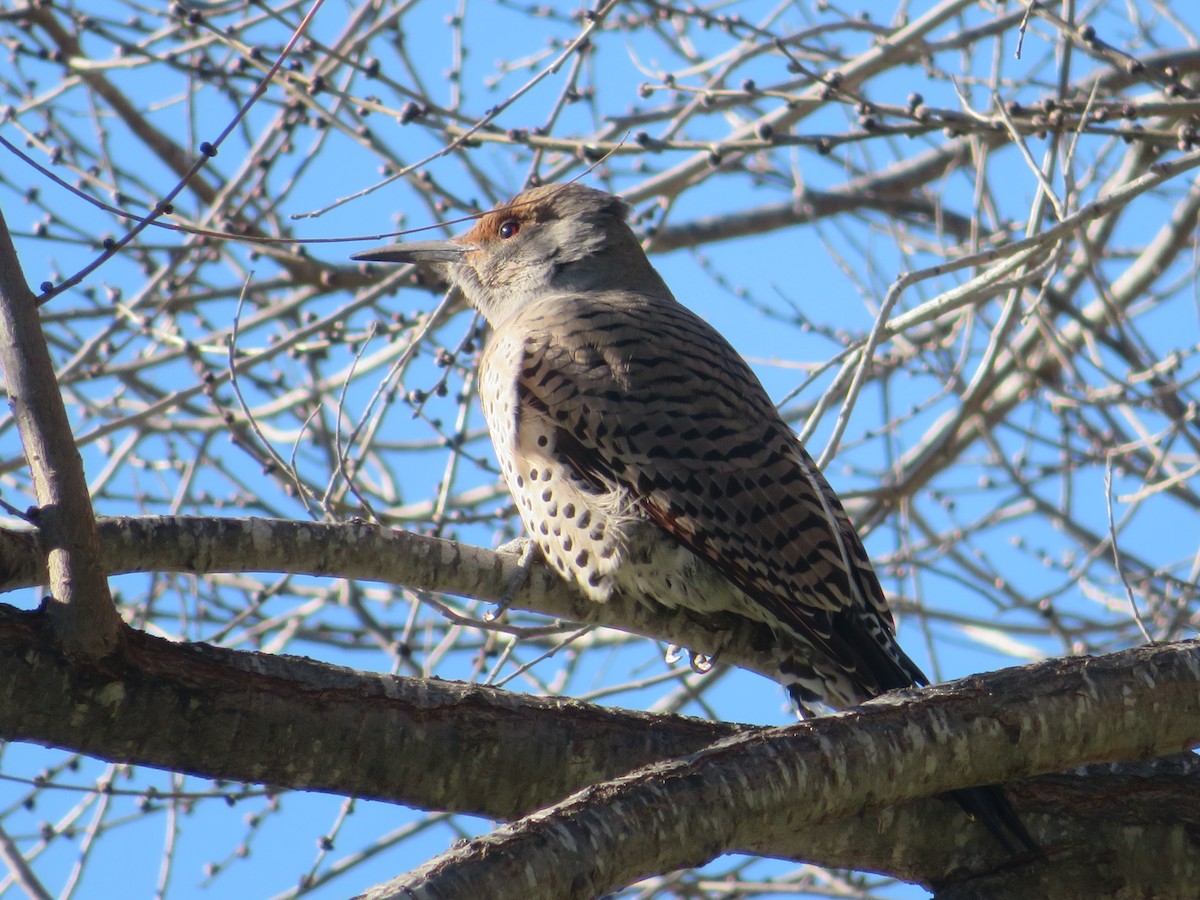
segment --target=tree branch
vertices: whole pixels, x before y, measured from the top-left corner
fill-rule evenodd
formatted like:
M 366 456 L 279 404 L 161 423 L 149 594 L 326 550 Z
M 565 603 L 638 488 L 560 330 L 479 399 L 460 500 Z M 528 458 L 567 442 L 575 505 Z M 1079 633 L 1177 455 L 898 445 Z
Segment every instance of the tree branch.
M 82 464 L 58 386 L 40 322 L 37 301 L 25 281 L 6 223 L 0 214 L 0 367 L 5 375 L 7 390 L 30 470 L 39 507 L 35 514 L 40 537 L 47 551 L 48 582 L 55 601 L 57 626 L 69 651 L 100 658 L 116 646 L 122 623 L 116 611 L 100 561 L 99 539 Z
M 365 673 L 295 657 L 235 651 L 204 644 L 177 644 L 135 630 L 128 634 L 123 658 L 109 657 L 103 667 L 77 664 L 64 654 L 45 615 L 0 607 L 0 737 L 65 748 L 100 758 L 217 778 L 400 802 L 410 806 L 510 819 L 550 803 L 577 789 L 644 763 L 693 751 L 745 727 L 680 717 L 614 710 L 563 698 L 541 698 L 465 683 Z M 498 771 L 512 772 L 526 766 L 532 777 L 488 780 Z M 470 762 L 445 750 L 471 745 Z M 584 754 L 564 733 L 587 745 Z
M 926 689 L 915 699 L 896 692 L 845 713 L 781 728 L 731 736 L 689 757 L 653 764 L 619 779 L 585 789 L 562 802 L 458 847 L 402 877 L 363 895 L 369 899 L 479 896 L 525 898 L 597 897 L 655 873 L 702 864 L 725 852 L 758 852 L 811 825 L 921 795 L 1063 769 L 1087 761 L 1150 757 L 1184 750 L 1200 742 L 1200 643 L 1187 642 L 1122 652 L 1105 657 L 1056 660 Z M 1037 821 L 1029 822 L 1050 858 L 1020 863 L 1020 896 L 1079 896 L 1077 867 L 1062 863 L 1078 849 L 1051 843 Z M 1128 866 L 1120 845 L 1102 848 Z M 979 894 L 977 882 L 964 894 L 956 887 L 954 897 Z M 998 885 L 983 893 L 1004 897 Z M 895 835 L 898 845 L 913 836 Z
M 179 572 L 197 575 L 220 573 L 267 572 L 327 576 L 393 584 L 500 603 L 518 573 L 518 555 L 359 522 L 329 524 L 277 519 L 172 516 L 98 519 L 103 565 L 109 575 L 137 572 Z M 629 598 L 615 597 L 604 606 L 591 602 L 538 559 L 511 604 L 514 608 L 665 640 L 769 677 L 773 671 L 773 657 L 761 625 L 733 615 L 717 621 L 654 608 Z M 0 591 L 35 585 L 45 577 L 45 550 L 33 532 L 0 530 Z
M 0 736 L 58 746 L 105 759 L 231 780 L 322 791 L 507 819 L 540 809 L 583 787 L 592 800 L 608 798 L 613 787 L 586 788 L 641 766 L 693 754 L 681 762 L 658 765 L 626 779 L 638 784 L 666 770 L 673 786 L 681 782 L 676 768 L 728 757 L 738 790 L 720 803 L 737 813 L 741 791 L 768 792 L 783 806 L 804 805 L 777 824 L 757 822 L 739 834 L 738 849 L 839 867 L 854 866 L 928 884 L 946 884 L 969 873 L 977 886 L 998 879 L 999 850 L 979 827 L 967 827 L 956 807 L 939 800 L 918 800 L 816 824 L 803 824 L 808 812 L 837 810 L 795 782 L 773 781 L 781 762 L 762 768 L 757 756 L 741 758 L 737 736 L 773 741 L 786 731 L 603 708 L 570 700 L 526 696 L 488 687 L 357 672 L 300 658 L 241 652 L 201 644 L 182 645 L 130 631 L 121 658 L 110 656 L 103 667 L 81 665 L 64 654 L 45 615 L 0 608 Z M 1161 858 L 1152 849 L 1193 845 L 1200 821 L 1200 772 L 1177 767 L 1131 774 L 1057 776 L 1015 791 L 1024 819 L 1052 852 L 1056 868 L 1091 880 L 1116 877 L 1142 860 L 1138 884 L 1165 884 L 1200 852 Z M 856 713 L 817 720 L 799 730 L 811 737 L 797 751 L 811 767 L 819 754 L 855 733 L 854 747 L 877 746 L 917 708 L 950 726 L 957 715 L 1013 724 L 1046 719 L 1042 698 L 1087 697 L 1091 683 L 1101 701 L 1074 720 L 1086 731 L 1090 717 L 1138 716 L 1138 693 L 1128 708 L 1112 685 L 1161 678 L 1162 704 L 1172 703 L 1178 669 L 1147 659 L 1143 649 L 1095 659 L 1045 663 L 923 692 L 916 700 L 899 696 Z M 956 779 L 991 778 L 1015 751 L 1007 741 L 985 754 L 972 750 Z M 1154 756 L 1181 727 L 1148 735 L 1137 753 Z M 1195 643 L 1153 650 L 1197 663 Z M 920 769 L 930 764 L 926 745 L 902 741 Z M 874 806 L 887 802 L 874 783 L 886 774 L 861 781 Z M 997 713 L 1003 691 L 1011 691 L 1020 715 Z M 932 789 L 914 780 L 891 794 Z M 1057 738 L 1050 730 L 1029 738 L 1040 746 Z M 469 754 L 446 754 L 446 746 L 471 747 Z M 662 810 L 692 809 L 665 798 Z M 1189 709 L 1180 705 L 1173 713 L 1186 722 Z M 1077 761 L 1064 744 L 1052 751 Z M 700 808 L 713 809 L 713 795 Z

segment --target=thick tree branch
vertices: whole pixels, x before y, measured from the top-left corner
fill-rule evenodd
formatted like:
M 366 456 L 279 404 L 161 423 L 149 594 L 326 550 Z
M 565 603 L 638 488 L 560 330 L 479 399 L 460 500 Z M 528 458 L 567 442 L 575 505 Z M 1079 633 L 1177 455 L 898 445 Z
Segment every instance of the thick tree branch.
M 1124 652 L 1107 657 L 1058 660 L 931 688 L 914 700 L 893 694 L 863 705 L 850 714 L 830 716 L 786 728 L 735 735 L 686 758 L 651 765 L 622 778 L 588 788 L 561 803 L 459 847 L 365 896 L 420 898 L 476 896 L 536 898 L 597 897 L 651 874 L 702 864 L 722 853 L 753 850 L 812 824 L 892 803 L 914 793 L 927 794 L 1057 770 L 1085 761 L 1150 757 L 1184 750 L 1200 742 L 1200 644 L 1189 642 Z M 1073 849 L 1049 843 L 1033 822 L 1050 858 L 1022 864 L 1021 896 L 1079 896 L 1060 861 Z
M 113 650 L 122 629 L 101 564 L 95 519 L 82 466 L 41 327 L 37 302 L 25 281 L 6 223 L 0 214 L 0 363 L 39 505 L 36 522 L 47 553 L 48 580 L 54 600 L 59 601 L 57 622 L 67 649 L 97 658 Z
M 178 644 L 131 630 L 123 654 L 111 656 L 100 666 L 78 664 L 64 654 L 44 614 L 0 608 L 0 737 L 71 749 L 101 758 L 220 778 L 400 802 L 414 807 L 464 812 L 508 820 L 550 803 L 577 789 L 650 761 L 693 751 L 744 726 L 616 710 L 560 698 L 541 698 L 461 683 L 365 673 L 294 657 L 235 651 L 203 644 Z M 496 771 L 515 772 L 525 766 L 531 778 L 493 778 Z M 472 747 L 469 763 L 446 747 Z
M 178 516 L 99 519 L 101 552 L 107 574 L 138 572 L 183 572 L 196 575 L 247 572 L 268 572 L 328 576 L 401 585 L 499 603 L 518 573 L 518 556 L 360 522 L 324 524 L 291 520 Z M 763 674 L 773 672 L 773 659 L 761 625 L 731 615 L 718 623 L 649 606 L 621 596 L 602 606 L 588 600 L 539 560 L 515 597 L 513 607 L 573 621 L 650 636 L 720 658 L 723 662 Z M 0 531 L 0 591 L 40 584 L 45 576 L 45 548 L 40 546 L 35 532 Z
M 701 751 L 712 742 L 741 734 L 777 734 L 775 730 L 608 709 L 568 700 L 525 696 L 487 687 L 363 673 L 301 659 L 171 643 L 136 631 L 129 634 L 122 657 L 110 656 L 103 667 L 79 664 L 64 654 L 43 614 L 0 609 L 0 734 L 7 739 L 35 741 L 109 759 L 228 779 L 372 798 L 507 819 L 547 806 L 573 791 L 623 774 L 632 768 Z M 1169 770 L 1140 776 L 1059 776 L 1046 787 L 1027 785 L 1015 792 L 1024 817 L 1054 855 L 1056 867 L 1114 876 L 1132 863 L 1122 855 L 1093 859 L 1115 845 L 1128 846 L 1130 855 L 1155 860 L 1154 847 L 1177 846 L 1199 822 L 1200 773 Z M 995 879 L 1000 855 L 981 828 L 968 826 L 953 804 L 923 799 L 816 825 L 805 825 L 792 813 L 778 826 L 761 823 L 742 832 L 740 849 L 837 866 L 868 868 L 928 884 L 947 883 L 955 872 Z M 1103 702 L 1115 703 L 1107 681 L 1163 678 L 1163 703 L 1175 696 L 1169 667 L 1142 662 L 1144 649 L 1103 658 L 1040 664 L 925 692 L 917 700 L 898 698 L 866 713 L 818 720 L 807 727 L 818 747 L 833 746 L 847 730 L 858 734 L 854 746 L 878 745 L 915 705 L 948 722 L 973 710 L 982 718 L 1015 704 L 1022 714 L 1005 713 L 994 721 L 1007 723 L 1041 712 L 1042 697 L 1069 697 L 1084 683 L 1104 684 Z M 991 774 L 1013 750 L 1007 740 L 987 753 L 972 753 L 964 773 L 987 765 Z M 769 791 L 791 790 L 791 804 L 808 808 L 820 798 L 782 780 Z M 1177 730 L 1148 735 L 1138 754 L 1155 755 Z M 776 763 L 745 781 L 745 789 L 758 791 L 779 767 Z M 1165 880 L 1173 865 L 1159 858 L 1155 877 Z M 709 749 L 692 760 L 713 759 L 735 751 Z M 1188 643 L 1173 650 L 1196 661 L 1197 647 Z M 922 761 L 927 747 L 909 741 L 909 752 Z M 1106 707 L 1094 707 L 1090 715 L 1120 717 Z M 470 747 L 470 754 L 446 754 L 445 746 Z M 606 798 L 611 788 L 600 788 L 587 796 Z M 869 777 L 860 790 L 877 791 Z M 496 772 L 528 774 L 497 779 Z M 1095 840 L 1107 828 L 1113 840 Z M 1047 731 L 1032 740 L 1054 740 Z

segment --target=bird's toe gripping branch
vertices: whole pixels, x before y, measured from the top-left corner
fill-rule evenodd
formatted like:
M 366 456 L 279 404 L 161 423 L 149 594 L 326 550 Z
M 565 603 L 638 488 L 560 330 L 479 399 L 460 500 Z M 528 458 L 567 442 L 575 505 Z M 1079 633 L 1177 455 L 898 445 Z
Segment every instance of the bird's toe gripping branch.
M 516 596 L 526 583 L 534 560 L 537 555 L 537 548 L 534 542 L 525 536 L 508 542 L 497 549 L 497 552 L 509 554 L 515 553 L 518 557 L 516 569 L 499 603 L 484 614 L 484 621 L 489 622 L 499 619 L 515 600 Z

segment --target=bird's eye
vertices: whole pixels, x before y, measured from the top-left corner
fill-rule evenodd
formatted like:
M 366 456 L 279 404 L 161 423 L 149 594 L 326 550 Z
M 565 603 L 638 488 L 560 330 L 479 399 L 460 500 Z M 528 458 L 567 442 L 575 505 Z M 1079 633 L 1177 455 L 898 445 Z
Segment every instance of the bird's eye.
M 499 237 L 506 240 L 515 236 L 520 232 L 520 223 L 514 219 L 508 219 L 501 223 L 497 231 Z

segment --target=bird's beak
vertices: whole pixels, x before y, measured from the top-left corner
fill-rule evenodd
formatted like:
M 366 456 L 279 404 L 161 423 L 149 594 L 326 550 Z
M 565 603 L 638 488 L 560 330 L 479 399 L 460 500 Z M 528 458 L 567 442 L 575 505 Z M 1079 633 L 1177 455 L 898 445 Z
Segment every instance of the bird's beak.
M 351 255 L 353 260 L 364 261 L 396 263 L 453 263 L 461 261 L 463 255 L 469 248 L 462 244 L 449 240 L 437 240 L 397 244 L 375 248 Z

